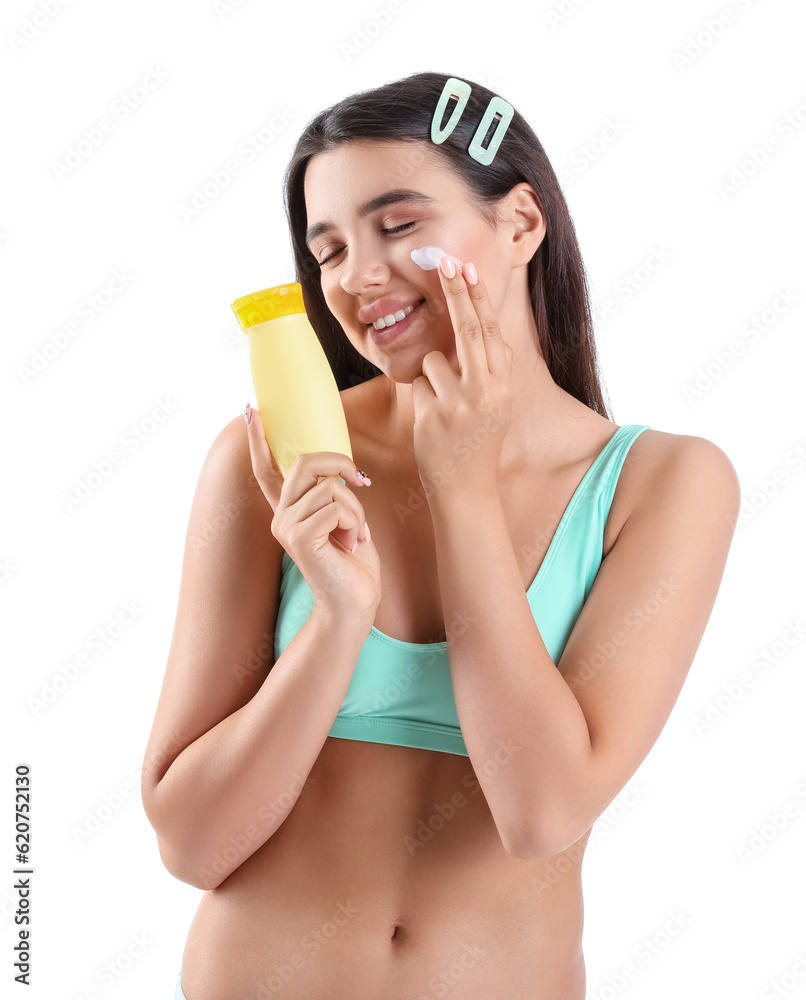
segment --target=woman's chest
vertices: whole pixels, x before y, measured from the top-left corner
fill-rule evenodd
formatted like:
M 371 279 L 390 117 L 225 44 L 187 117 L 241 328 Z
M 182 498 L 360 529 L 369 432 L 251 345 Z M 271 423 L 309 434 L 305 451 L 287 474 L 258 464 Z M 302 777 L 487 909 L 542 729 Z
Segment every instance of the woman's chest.
M 377 475 L 371 487 L 358 490 L 381 562 L 381 597 L 374 620 L 374 627 L 387 636 L 407 643 L 424 644 L 445 642 L 447 637 L 440 592 L 436 539 L 427 496 L 419 479 L 391 475 L 388 485 Z M 528 590 L 537 578 L 555 535 L 567 511 L 575 483 L 548 477 L 541 483 L 537 477 L 525 475 L 501 485 L 499 492 L 501 508 L 524 590 Z M 602 554 L 606 555 L 616 538 L 623 519 L 622 511 L 614 505 L 604 531 Z M 478 585 L 483 586 L 484 566 L 477 564 Z M 480 515 L 477 531 L 481 535 L 486 528 Z M 467 546 L 475 544 L 472 536 L 467 539 Z

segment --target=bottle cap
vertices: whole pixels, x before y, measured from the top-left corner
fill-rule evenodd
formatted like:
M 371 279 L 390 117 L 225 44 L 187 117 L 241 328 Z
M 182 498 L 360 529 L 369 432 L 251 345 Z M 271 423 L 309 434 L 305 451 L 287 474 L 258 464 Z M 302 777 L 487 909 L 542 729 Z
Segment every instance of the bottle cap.
M 256 325 L 276 318 L 305 312 L 301 284 L 296 282 L 271 287 L 236 299 L 231 306 L 237 317 L 241 327 L 245 331 Z

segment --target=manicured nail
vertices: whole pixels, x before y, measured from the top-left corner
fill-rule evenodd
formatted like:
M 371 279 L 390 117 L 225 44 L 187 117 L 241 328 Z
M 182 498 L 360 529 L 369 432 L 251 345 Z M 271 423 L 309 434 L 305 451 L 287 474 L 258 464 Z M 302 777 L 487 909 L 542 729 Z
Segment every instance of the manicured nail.
M 466 263 L 463 269 L 463 273 L 465 276 L 468 283 L 472 285 L 476 284 L 478 280 L 478 276 L 475 267 L 472 263 Z
M 251 407 L 249 402 L 247 402 L 244 411 L 244 417 L 247 424 L 250 424 L 251 418 Z
M 440 265 L 443 274 L 447 277 L 451 278 L 455 276 L 456 272 L 456 267 L 450 256 L 446 254 L 441 258 Z
M 356 469 L 356 474 L 364 484 L 368 486 L 371 485 L 371 480 L 362 470 Z
M 365 526 L 364 524 L 365 532 L 365 541 L 368 542 L 371 540 L 371 536 L 370 529 L 368 524 L 365 520 Z

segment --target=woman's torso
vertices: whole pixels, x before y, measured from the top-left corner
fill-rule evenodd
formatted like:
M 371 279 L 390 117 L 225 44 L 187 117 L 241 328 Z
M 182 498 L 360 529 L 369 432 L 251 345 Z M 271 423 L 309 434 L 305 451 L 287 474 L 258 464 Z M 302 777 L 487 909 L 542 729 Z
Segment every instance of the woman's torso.
M 590 832 L 551 860 L 519 860 L 505 852 L 478 779 L 467 756 L 328 736 L 293 808 L 275 834 L 217 887 L 204 895 L 190 929 L 182 961 L 182 984 L 187 1000 L 281 997 L 287 1000 L 399 1000 L 448 995 L 458 1000 L 505 996 L 517 1000 L 584 1000 L 585 976 L 582 949 L 583 907 L 579 869 Z M 367 435 L 371 384 L 342 392 L 356 464 L 374 478 L 372 487 L 358 489 L 381 560 L 383 590 L 374 625 L 387 635 L 410 642 L 437 642 L 444 639 L 432 525 L 426 502 L 402 526 L 389 500 L 404 484 L 422 492 L 415 466 Z M 541 478 L 527 472 L 500 485 L 502 503 L 525 589 L 535 577 L 559 518 L 587 469 L 618 427 L 574 400 L 587 419 L 588 443 L 569 464 Z M 627 473 L 642 463 L 630 461 L 620 477 L 604 533 L 603 556 L 609 551 L 632 507 L 638 476 Z

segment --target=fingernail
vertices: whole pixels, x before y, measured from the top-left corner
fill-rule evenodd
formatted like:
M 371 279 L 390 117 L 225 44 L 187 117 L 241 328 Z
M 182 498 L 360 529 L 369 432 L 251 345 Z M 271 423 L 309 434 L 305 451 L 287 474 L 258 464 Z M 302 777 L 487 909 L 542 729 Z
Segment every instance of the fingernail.
M 358 542 L 358 538 L 356 538 L 356 540 L 350 551 L 352 553 L 354 552 L 357 546 Z
M 371 536 L 370 529 L 368 524 L 365 520 L 365 526 L 364 524 L 365 532 L 365 541 L 368 542 L 371 540 Z
M 451 278 L 455 276 L 456 272 L 456 268 L 454 263 L 450 256 L 446 254 L 441 258 L 440 267 L 445 276 Z
M 251 418 L 251 407 L 249 402 L 247 402 L 244 411 L 244 417 L 247 424 L 250 424 Z
M 463 268 L 463 272 L 469 284 L 474 285 L 477 283 L 478 279 L 477 273 L 475 267 L 472 263 L 466 263 Z
M 356 469 L 356 474 L 364 484 L 368 486 L 371 485 L 371 480 L 362 470 Z

